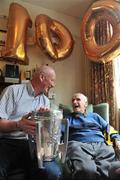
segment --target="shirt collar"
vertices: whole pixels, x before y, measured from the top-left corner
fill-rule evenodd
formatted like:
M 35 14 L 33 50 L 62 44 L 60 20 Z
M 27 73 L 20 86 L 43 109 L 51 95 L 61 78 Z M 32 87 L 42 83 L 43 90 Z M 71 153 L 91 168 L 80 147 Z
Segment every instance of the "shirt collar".
M 86 111 L 85 113 L 78 112 L 74 112 L 73 111 L 72 116 L 76 118 L 80 118 L 82 116 L 86 117 L 87 115 Z
M 30 81 L 26 84 L 28 93 L 30 96 L 35 96 L 35 92 L 31 83 L 31 81 Z
M 32 96 L 36 97 L 34 89 L 30 80 L 27 84 L 27 90 L 29 95 Z M 44 94 L 42 91 L 41 94 Z

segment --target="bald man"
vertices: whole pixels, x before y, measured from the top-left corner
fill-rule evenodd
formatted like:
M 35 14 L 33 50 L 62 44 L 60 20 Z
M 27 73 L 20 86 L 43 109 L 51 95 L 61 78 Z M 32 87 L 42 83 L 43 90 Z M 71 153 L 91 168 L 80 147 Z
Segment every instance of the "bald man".
M 119 176 L 115 175 L 114 174 L 116 168 L 118 168 L 118 172 L 120 165 L 120 161 L 116 161 L 116 157 L 115 152 L 113 148 L 113 146 L 107 144 L 105 139 L 104 136 L 104 132 L 109 132 L 109 125 L 101 116 L 96 113 L 92 112 L 91 113 L 87 113 L 86 109 L 88 105 L 88 100 L 86 96 L 84 94 L 80 93 L 75 93 L 72 98 L 72 104 L 73 110 L 74 112 L 70 114 L 67 118 L 69 123 L 69 141 L 68 145 L 67 156 L 65 166 L 66 175 L 65 179 L 80 180 L 85 180 L 83 179 L 92 180 L 105 180 L 110 179 L 110 178 L 115 180 L 119 179 Z M 114 134 L 111 136 L 112 140 L 120 140 L 120 138 L 119 134 Z
M 9 170 L 12 168 L 17 167 L 18 164 L 22 166 L 26 173 L 26 180 L 35 179 L 35 180 L 43 178 L 54 180 L 59 179 L 61 173 L 59 167 L 55 161 L 49 162 L 45 162 L 45 170 L 38 170 L 37 167 L 36 159 L 31 159 L 28 140 L 28 135 L 35 136 L 35 121 L 30 120 L 28 119 L 29 115 L 32 111 L 43 110 L 45 111 L 49 109 L 50 105 L 49 99 L 46 95 L 50 88 L 54 87 L 55 84 L 56 74 L 53 68 L 47 65 L 43 65 L 35 70 L 31 80 L 29 82 L 22 84 L 12 85 L 6 88 L 1 95 L 0 102 L 0 180 L 7 180 Z

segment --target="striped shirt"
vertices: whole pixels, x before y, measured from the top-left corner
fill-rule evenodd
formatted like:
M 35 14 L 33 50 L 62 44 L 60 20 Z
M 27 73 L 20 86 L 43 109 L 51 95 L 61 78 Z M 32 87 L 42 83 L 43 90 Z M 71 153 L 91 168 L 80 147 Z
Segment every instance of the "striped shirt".
M 41 94 L 37 96 L 35 96 L 35 93 L 33 88 L 31 84 L 31 82 L 26 82 L 28 83 L 13 85 L 11 85 L 4 89 L 0 97 L 0 117 L 3 118 L 10 120 L 18 121 L 19 120 L 24 116 L 29 113 L 38 109 L 41 107 L 45 107 L 49 108 L 50 104 L 49 103 L 49 99 L 43 94 Z M 26 136 L 23 132 L 19 131 L 18 132 L 6 133 L 0 133 L 0 137 L 17 138 L 26 138 Z

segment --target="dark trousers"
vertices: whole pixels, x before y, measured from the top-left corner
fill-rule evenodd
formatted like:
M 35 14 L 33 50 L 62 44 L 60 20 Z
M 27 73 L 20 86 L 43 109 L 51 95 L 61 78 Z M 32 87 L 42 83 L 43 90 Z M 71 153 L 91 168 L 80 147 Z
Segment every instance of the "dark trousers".
M 0 180 L 7 180 L 8 174 L 12 168 L 13 169 L 19 167 L 23 168 L 25 172 L 25 176 L 26 180 L 38 180 L 42 179 L 49 180 L 56 180 L 60 179 L 61 175 L 61 170 L 60 163 L 54 160 L 53 161 L 45 162 L 44 163 L 44 169 L 38 169 L 37 160 L 37 158 L 32 159 L 30 154 L 28 141 L 26 140 L 5 139 L 0 139 Z

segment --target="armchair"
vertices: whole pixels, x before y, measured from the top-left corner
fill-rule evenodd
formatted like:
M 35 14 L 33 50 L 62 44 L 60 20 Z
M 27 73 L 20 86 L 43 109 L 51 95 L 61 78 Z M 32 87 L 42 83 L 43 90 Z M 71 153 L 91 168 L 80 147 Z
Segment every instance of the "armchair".
M 87 112 L 96 112 L 97 113 L 107 121 L 109 122 L 109 104 L 107 103 L 101 103 L 96 105 L 90 104 L 89 104 L 87 108 Z M 59 108 L 63 110 L 63 115 L 64 117 L 70 113 L 72 112 L 72 107 L 69 105 L 67 105 L 59 104 Z
M 87 112 L 94 112 L 98 113 L 101 117 L 109 123 L 109 104 L 107 103 L 101 103 L 96 105 L 90 104 L 89 104 L 87 108 Z M 110 128 L 110 132 L 109 134 L 105 134 L 105 136 L 107 143 L 113 145 L 116 152 L 117 157 L 120 161 L 120 150 L 119 145 L 120 147 L 119 143 L 120 144 L 117 140 L 113 142 L 112 142 L 110 137 L 112 133 L 113 134 L 117 134 L 119 132 L 117 131 L 111 126 Z M 70 113 L 72 112 L 72 107 L 69 105 L 67 105 L 59 104 L 59 108 L 63 110 L 63 115 L 64 117 Z

